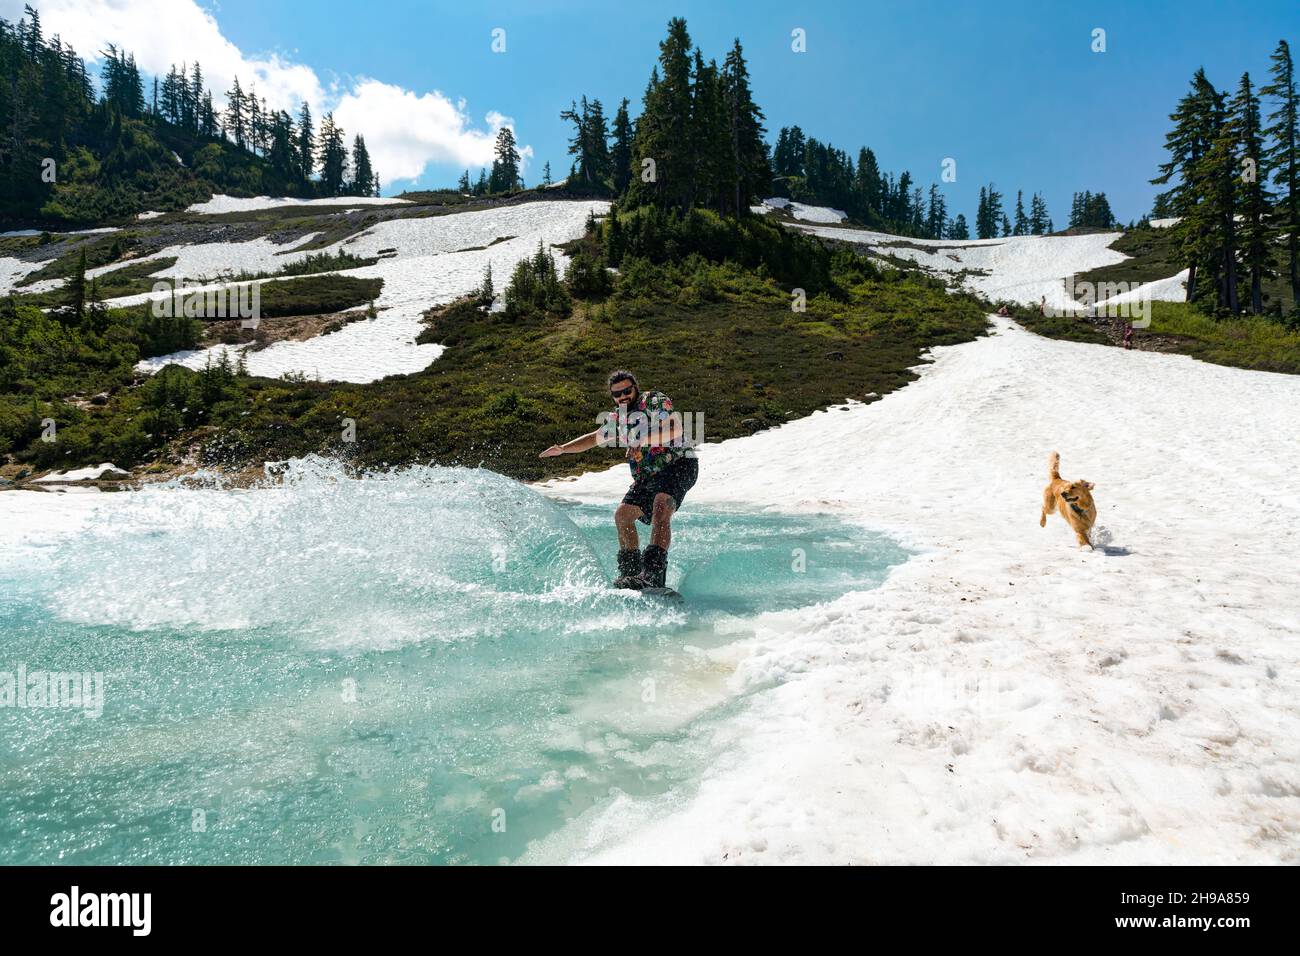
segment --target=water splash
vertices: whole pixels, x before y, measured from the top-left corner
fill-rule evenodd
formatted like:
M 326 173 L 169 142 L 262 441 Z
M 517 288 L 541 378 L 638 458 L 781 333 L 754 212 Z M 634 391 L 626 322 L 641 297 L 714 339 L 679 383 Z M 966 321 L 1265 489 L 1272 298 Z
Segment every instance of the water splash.
M 609 587 L 616 544 L 610 508 L 561 504 L 486 470 L 428 467 L 355 477 L 338 463 L 309 459 L 284 463 L 276 481 L 250 491 L 190 480 L 117 496 L 64 544 L 0 563 L 0 627 L 7 664 L 106 673 L 104 715 L 93 721 L 63 710 L 8 710 L 0 743 L 0 863 L 414 863 L 511 861 L 569 820 L 612 799 L 650 798 L 687 788 L 718 754 L 710 726 L 745 704 L 728 681 L 734 667 L 710 650 L 742 637 L 756 613 L 809 604 L 875 585 L 907 555 L 890 541 L 826 517 L 722 512 L 686 507 L 675 523 L 670 576 L 688 598 L 681 609 Z

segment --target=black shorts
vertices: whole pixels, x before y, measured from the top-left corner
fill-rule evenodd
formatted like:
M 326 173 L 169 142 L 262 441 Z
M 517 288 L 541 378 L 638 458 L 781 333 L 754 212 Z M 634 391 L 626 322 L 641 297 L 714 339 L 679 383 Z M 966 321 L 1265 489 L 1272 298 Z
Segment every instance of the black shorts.
M 646 524 L 650 523 L 655 496 L 659 493 L 666 493 L 672 497 L 678 509 L 687 492 L 695 483 L 698 477 L 698 458 L 688 457 L 679 459 L 653 475 L 634 481 L 622 500 L 624 504 L 640 507 L 642 514 L 638 520 Z

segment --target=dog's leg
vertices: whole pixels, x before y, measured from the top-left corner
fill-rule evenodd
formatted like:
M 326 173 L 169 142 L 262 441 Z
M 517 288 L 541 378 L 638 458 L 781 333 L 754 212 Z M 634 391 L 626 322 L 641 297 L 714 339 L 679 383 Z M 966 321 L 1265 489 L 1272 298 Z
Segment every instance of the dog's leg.
M 1047 515 L 1055 512 L 1055 497 L 1050 486 L 1044 489 L 1043 496 L 1042 510 L 1040 514 L 1040 527 L 1045 527 Z
M 1094 550 L 1093 546 L 1090 541 L 1088 535 L 1085 531 L 1075 528 L 1075 532 L 1078 539 L 1080 549 L 1086 548 L 1091 551 Z

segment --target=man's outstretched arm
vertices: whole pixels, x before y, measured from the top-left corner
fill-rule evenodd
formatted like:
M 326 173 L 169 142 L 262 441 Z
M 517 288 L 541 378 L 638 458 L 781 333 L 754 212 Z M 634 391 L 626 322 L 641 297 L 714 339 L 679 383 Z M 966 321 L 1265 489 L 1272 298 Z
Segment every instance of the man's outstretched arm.
M 540 458 L 553 457 L 565 454 L 580 453 L 598 446 L 601 430 L 598 429 L 560 445 L 553 445 L 539 454 Z

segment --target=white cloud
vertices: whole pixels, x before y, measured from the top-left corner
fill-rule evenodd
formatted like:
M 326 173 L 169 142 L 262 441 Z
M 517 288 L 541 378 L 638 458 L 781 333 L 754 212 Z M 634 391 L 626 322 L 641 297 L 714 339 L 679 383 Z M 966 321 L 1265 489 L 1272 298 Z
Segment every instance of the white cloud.
M 334 110 L 336 120 L 346 131 L 361 130 L 375 166 L 384 180 L 416 178 L 429 162 L 447 163 L 472 169 L 492 164 L 495 136 L 502 126 L 514 127 L 511 119 L 495 111 L 486 114 L 487 130 L 472 129 L 462 100 L 455 103 L 439 91 L 421 94 L 373 79 L 361 78 L 340 98 Z M 532 147 L 523 147 L 519 153 L 531 157 Z
M 165 74 L 173 64 L 199 62 L 217 107 L 224 107 L 225 95 L 237 75 L 245 91 L 252 85 L 271 107 L 294 111 L 306 100 L 317 118 L 331 110 L 349 138 L 358 133 L 364 136 L 373 162 L 385 183 L 418 177 L 428 163 L 448 163 L 471 168 L 491 164 L 494 135 L 503 126 L 514 126 L 509 118 L 494 110 L 485 115 L 486 128 L 474 129 L 464 97 L 454 101 L 440 91 L 419 93 L 364 76 L 343 86 L 323 82 L 314 69 L 277 52 L 246 54 L 224 36 L 214 16 L 191 0 L 41 0 L 37 6 L 46 37 L 57 34 L 89 63 L 112 43 L 132 53 L 141 69 L 151 74 Z M 24 0 L 0 0 L 0 15 L 14 23 L 22 17 Z M 532 153 L 531 147 L 519 147 L 526 164 Z

